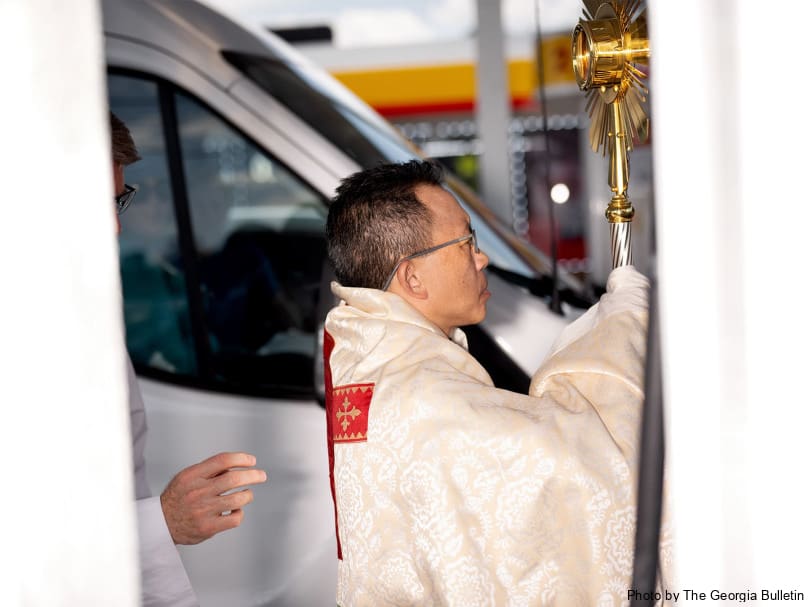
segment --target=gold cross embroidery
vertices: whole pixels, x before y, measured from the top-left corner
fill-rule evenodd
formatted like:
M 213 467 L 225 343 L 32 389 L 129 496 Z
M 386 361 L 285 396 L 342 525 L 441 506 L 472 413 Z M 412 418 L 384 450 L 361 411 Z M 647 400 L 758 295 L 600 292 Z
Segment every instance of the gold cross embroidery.
M 349 411 L 349 407 L 353 407 L 352 403 L 349 400 L 347 396 L 341 405 L 345 410 L 338 410 L 336 414 L 338 421 L 342 426 L 345 432 L 347 428 L 356 417 L 361 414 L 361 411 L 355 407 Z M 346 418 L 351 417 L 350 421 Z M 342 416 L 342 422 L 340 419 Z

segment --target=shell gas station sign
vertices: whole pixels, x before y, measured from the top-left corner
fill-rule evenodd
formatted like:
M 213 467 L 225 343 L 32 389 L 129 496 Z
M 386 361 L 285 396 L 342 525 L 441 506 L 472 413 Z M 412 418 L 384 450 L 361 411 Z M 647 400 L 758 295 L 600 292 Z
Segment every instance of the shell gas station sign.
M 389 118 L 420 114 L 474 112 L 476 93 L 476 65 L 473 59 L 442 63 L 437 57 L 434 63 L 418 63 L 379 67 L 369 66 L 352 69 L 332 69 L 331 74 L 380 113 Z M 507 57 L 507 70 L 511 103 L 514 110 L 526 110 L 536 107 L 539 82 L 537 59 L 539 47 L 535 45 L 535 55 Z M 576 86 L 572 63 L 570 36 L 566 34 L 542 38 L 541 46 L 546 88 L 559 85 Z M 406 48 L 398 51 L 407 54 Z

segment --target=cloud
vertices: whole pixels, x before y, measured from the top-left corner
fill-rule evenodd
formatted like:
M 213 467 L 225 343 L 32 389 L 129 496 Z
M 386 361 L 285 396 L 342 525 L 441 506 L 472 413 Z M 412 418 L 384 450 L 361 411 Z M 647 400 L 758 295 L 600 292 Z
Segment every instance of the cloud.
M 396 8 L 394 9 L 346 9 L 337 14 L 334 24 L 335 38 L 335 45 L 340 47 L 361 46 L 377 46 L 415 43 L 435 40 L 437 30 L 415 13 L 405 9 Z
M 572 31 L 576 24 L 581 13 L 583 4 L 580 0 L 540 0 L 540 24 L 542 33 L 555 33 Z M 536 33 L 536 0 L 502 0 L 502 15 L 503 25 L 506 31 L 515 34 Z
M 333 27 L 336 45 L 343 47 L 407 44 L 464 37 L 474 32 L 477 26 L 477 0 L 300 0 L 293 2 L 286 0 L 203 0 L 218 9 L 262 26 L 287 27 L 298 25 L 326 24 Z M 582 12 L 582 0 L 540 0 L 540 12 L 542 33 L 570 32 L 573 28 Z M 535 33 L 535 0 L 502 0 L 503 26 L 511 34 Z
M 440 2 L 434 2 L 429 5 L 426 11 L 428 19 L 436 29 L 443 33 L 443 38 L 464 36 L 474 32 L 477 22 L 476 0 L 444 0 Z

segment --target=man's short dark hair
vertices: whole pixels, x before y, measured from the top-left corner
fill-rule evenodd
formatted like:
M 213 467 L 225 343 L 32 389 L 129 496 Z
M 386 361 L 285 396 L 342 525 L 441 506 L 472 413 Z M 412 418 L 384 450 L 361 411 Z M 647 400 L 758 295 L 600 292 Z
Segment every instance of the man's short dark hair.
M 344 286 L 382 289 L 388 275 L 399 260 L 431 245 L 431 218 L 429 210 L 416 198 L 415 188 L 422 185 L 442 186 L 443 172 L 438 164 L 428 161 L 413 160 L 403 163 L 381 165 L 355 173 L 342 181 L 331 204 L 327 222 L 328 254 L 339 282 Z
M 113 161 L 123 166 L 127 166 L 141 159 L 128 127 L 115 114 L 110 111 L 109 114 Z

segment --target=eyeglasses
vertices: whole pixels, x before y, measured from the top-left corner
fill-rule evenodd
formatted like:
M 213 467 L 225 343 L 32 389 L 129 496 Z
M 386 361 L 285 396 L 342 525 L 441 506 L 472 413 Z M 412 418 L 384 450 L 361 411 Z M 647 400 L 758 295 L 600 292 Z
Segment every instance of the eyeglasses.
M 118 215 L 122 214 L 127 208 L 134 198 L 137 192 L 137 186 L 132 186 L 128 184 L 124 184 L 124 192 L 114 198 Z
M 441 249 L 457 243 L 462 243 L 471 240 L 474 251 L 478 255 L 480 252 L 476 236 L 475 230 L 470 228 L 470 234 L 449 241 L 423 250 L 410 255 L 399 260 L 396 264 L 388 277 L 382 290 L 387 291 L 398 269 L 403 262 L 431 254 Z

